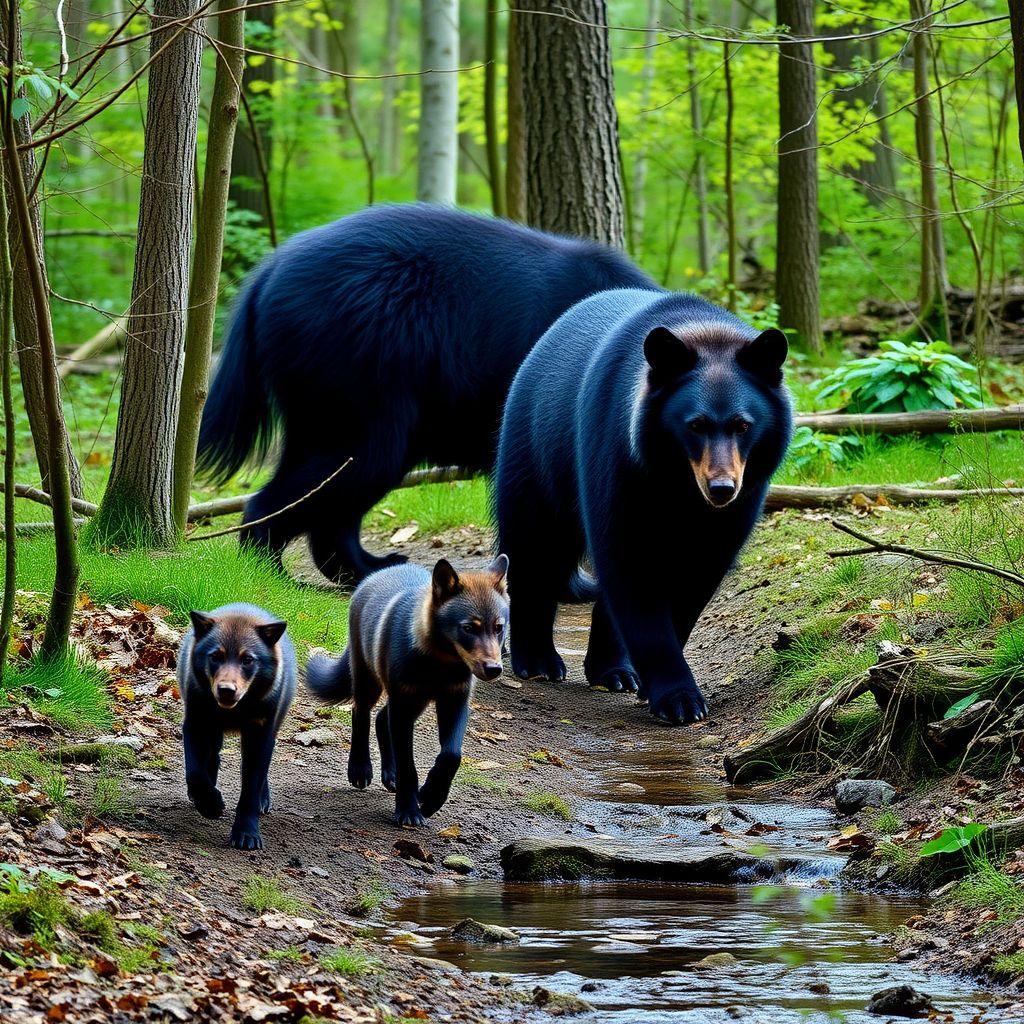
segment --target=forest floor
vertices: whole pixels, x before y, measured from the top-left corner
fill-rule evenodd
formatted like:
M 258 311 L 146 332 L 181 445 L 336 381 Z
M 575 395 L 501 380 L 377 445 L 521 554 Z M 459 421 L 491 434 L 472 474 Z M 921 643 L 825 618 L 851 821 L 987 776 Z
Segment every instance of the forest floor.
M 173 667 L 173 634 L 146 626 L 159 611 L 141 608 L 121 613 L 82 609 L 77 628 L 164 650 L 166 657 L 122 668 L 115 731 L 140 748 L 114 788 L 125 806 L 101 819 L 88 816 L 67 829 L 50 827 L 45 812 L 106 771 L 100 764 L 68 764 L 66 788 L 24 783 L 9 788 L 21 811 L 36 805 L 36 827 L 15 813 L 0 821 L 0 858 L 16 870 L 51 869 L 60 899 L 80 909 L 51 911 L 56 937 L 78 955 L 59 958 L 13 928 L 0 928 L 0 1018 L 17 1022 L 141 1020 L 299 1020 L 308 1017 L 377 1022 L 418 1019 L 480 1021 L 547 1018 L 527 993 L 418 955 L 415 939 L 383 941 L 381 924 L 403 897 L 458 880 L 441 862 L 455 854 L 471 859 L 474 877 L 500 877 L 499 852 L 509 841 L 531 834 L 593 835 L 575 809 L 602 784 L 607 764 L 641 760 L 646 746 L 669 738 L 678 750 L 680 804 L 689 789 L 727 793 L 721 755 L 763 735 L 773 710 L 768 685 L 769 649 L 781 625 L 802 611 L 801 573 L 813 576 L 826 562 L 822 516 L 777 513 L 756 531 L 742 566 L 725 581 L 694 632 L 686 654 L 709 700 L 710 718 L 697 726 L 671 730 L 654 722 L 636 698 L 589 690 L 581 676 L 589 609 L 563 608 L 556 639 L 571 672 L 565 684 L 502 679 L 477 685 L 462 768 L 448 804 L 420 830 L 392 824 L 393 796 L 376 784 L 360 793 L 346 783 L 348 716 L 342 709 L 321 709 L 301 692 L 281 734 L 271 773 L 274 810 L 261 824 L 265 848 L 248 854 L 227 847 L 231 816 L 212 823 L 198 816 L 185 799 L 180 734 L 181 704 L 168 678 Z M 894 938 L 894 956 L 926 962 L 934 969 L 983 976 L 994 957 L 1024 948 L 1024 919 L 937 903 L 933 914 L 909 921 Z M 1021 812 L 1024 778 L 1017 765 L 983 782 L 963 776 L 911 792 L 897 805 L 903 828 L 919 836 L 967 813 L 977 822 Z M 487 564 L 492 538 L 482 529 L 461 528 L 403 546 L 406 555 L 427 565 L 443 555 L 459 566 Z M 57 727 L 14 697 L 0 712 L 0 734 L 9 749 L 17 738 L 44 752 L 70 743 Z M 790 774 L 768 786 L 787 800 L 832 806 L 829 779 Z M 228 743 L 220 777 L 227 805 L 233 807 L 238 785 L 238 746 Z M 417 727 L 417 762 L 423 773 L 437 748 L 429 711 Z M 569 805 L 570 821 L 529 810 L 523 801 L 551 793 Z M 109 914 L 115 938 L 86 917 L 93 910 Z M 291 569 L 323 587 L 303 557 Z M 852 822 L 873 846 L 869 816 Z M 376 533 L 367 544 L 387 550 L 388 536 Z M 1008 861 L 1024 870 L 1024 851 L 1015 851 Z M 800 551 L 784 565 L 777 560 L 786 548 Z

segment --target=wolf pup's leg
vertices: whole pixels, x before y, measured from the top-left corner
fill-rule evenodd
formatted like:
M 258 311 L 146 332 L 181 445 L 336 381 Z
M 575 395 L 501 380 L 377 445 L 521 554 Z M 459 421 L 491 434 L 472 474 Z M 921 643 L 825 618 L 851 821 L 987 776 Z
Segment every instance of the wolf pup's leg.
M 388 722 L 395 761 L 396 804 L 394 817 L 397 824 L 416 826 L 425 824 L 425 819 L 419 808 L 418 793 L 418 777 L 414 760 L 413 739 L 413 729 L 415 721 L 423 711 L 424 705 L 409 707 L 389 700 Z
M 381 781 L 384 788 L 391 792 L 396 792 L 396 773 L 395 758 L 391 740 L 388 712 L 389 705 L 385 704 L 376 717 L 375 727 L 381 758 Z
M 219 752 L 224 738 L 221 730 L 197 727 L 187 716 L 182 727 L 187 792 L 190 800 L 201 815 L 211 819 L 219 818 L 224 810 L 224 801 L 216 786 L 216 777 L 219 766 Z
M 244 850 L 261 849 L 263 844 L 258 822 L 265 796 L 269 799 L 268 773 L 275 742 L 274 729 L 269 725 L 248 725 L 241 731 L 242 765 L 242 779 L 241 790 L 230 838 L 231 845 Z
M 348 763 L 348 776 L 350 784 L 358 789 L 366 789 L 372 781 L 373 772 L 369 746 L 370 719 L 373 708 L 381 696 L 382 687 L 353 653 L 350 663 L 353 682 L 354 700 L 352 715 L 352 732 L 350 753 Z
M 469 713 L 468 699 L 458 698 L 450 700 L 437 700 L 436 711 L 441 749 L 419 793 L 420 811 L 428 818 L 438 811 L 447 800 L 454 777 L 461 763 L 462 746 Z

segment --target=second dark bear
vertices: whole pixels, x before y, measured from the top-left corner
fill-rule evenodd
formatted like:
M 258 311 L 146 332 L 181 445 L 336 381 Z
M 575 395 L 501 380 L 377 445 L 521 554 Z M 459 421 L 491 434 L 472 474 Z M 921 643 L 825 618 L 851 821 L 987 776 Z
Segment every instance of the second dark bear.
M 514 374 L 530 348 L 559 315 L 576 302 L 607 287 L 657 287 L 620 252 L 596 243 L 560 238 L 511 223 L 439 207 L 411 205 L 372 208 L 295 236 L 279 248 L 252 275 L 236 308 L 204 413 L 199 443 L 199 468 L 223 480 L 236 473 L 254 450 L 265 455 L 277 425 L 284 439 L 274 478 L 249 502 L 244 519 L 251 523 L 305 496 L 351 456 L 352 462 L 326 488 L 288 512 L 242 532 L 242 540 L 278 552 L 295 536 L 307 533 L 313 559 L 327 577 L 361 579 L 375 569 L 404 560 L 400 555 L 378 558 L 361 548 L 359 532 L 363 515 L 419 463 L 454 464 L 486 471 L 492 467 L 502 406 Z
M 781 375 L 788 344 L 780 330 L 758 332 L 730 314 L 690 294 L 613 289 L 583 301 L 559 319 L 532 350 L 517 375 L 507 400 L 499 446 L 495 496 L 500 546 L 510 559 L 509 589 L 512 598 L 511 649 L 513 672 L 523 677 L 565 678 L 565 666 L 553 647 L 552 630 L 559 595 L 584 552 L 591 556 L 601 593 L 594 610 L 584 670 L 591 685 L 645 692 L 652 715 L 672 723 L 700 720 L 708 710 L 681 648 L 748 536 L 763 505 L 770 477 L 784 457 L 792 430 L 792 409 Z

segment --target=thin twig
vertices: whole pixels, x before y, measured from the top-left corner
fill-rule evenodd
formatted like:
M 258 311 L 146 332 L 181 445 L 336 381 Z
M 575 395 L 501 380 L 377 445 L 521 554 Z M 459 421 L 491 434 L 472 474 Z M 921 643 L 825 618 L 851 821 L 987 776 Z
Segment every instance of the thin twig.
M 351 456 L 334 472 L 312 490 L 295 501 L 272 513 L 253 521 L 241 524 L 199 536 L 194 535 L 186 538 L 187 541 L 196 541 L 209 539 L 234 533 L 253 526 L 262 524 L 294 508 L 314 495 L 327 485 L 336 477 L 353 461 Z
M 963 559 L 952 558 L 902 545 L 879 542 L 832 518 L 829 523 L 835 528 L 865 543 L 867 548 L 832 551 L 828 552 L 829 557 L 842 557 L 869 553 L 886 552 L 894 553 L 916 558 L 920 560 L 993 575 L 1024 588 L 1024 576 L 986 563 Z

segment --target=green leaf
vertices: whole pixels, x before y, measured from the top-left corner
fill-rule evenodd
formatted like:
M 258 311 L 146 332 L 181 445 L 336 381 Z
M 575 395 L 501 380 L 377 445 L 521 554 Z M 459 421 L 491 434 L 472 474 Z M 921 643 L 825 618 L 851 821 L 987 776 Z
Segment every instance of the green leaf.
M 24 116 L 29 111 L 30 107 L 29 101 L 23 97 L 18 97 L 13 100 L 11 108 L 12 119 L 17 120 Z
M 941 835 L 924 846 L 919 853 L 921 857 L 931 856 L 939 854 L 955 852 L 966 847 L 979 835 L 987 830 L 987 825 L 979 823 L 971 824 L 944 829 Z
M 947 720 L 955 716 L 974 704 L 980 696 L 980 692 L 975 692 L 955 703 L 947 710 L 943 716 L 943 720 Z

